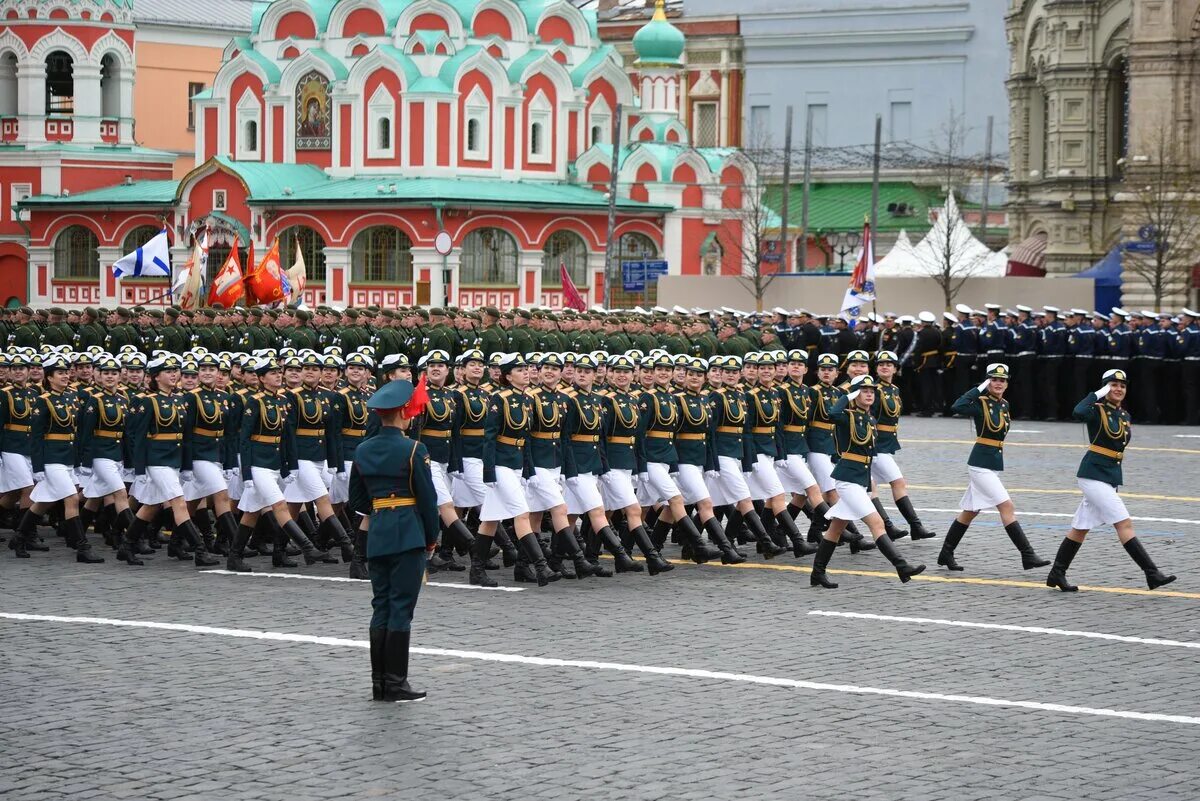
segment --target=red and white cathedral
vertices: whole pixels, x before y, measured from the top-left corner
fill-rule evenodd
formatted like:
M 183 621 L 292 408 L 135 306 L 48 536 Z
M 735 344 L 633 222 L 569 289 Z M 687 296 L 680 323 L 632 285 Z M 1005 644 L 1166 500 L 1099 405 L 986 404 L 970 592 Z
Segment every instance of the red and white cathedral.
M 615 240 L 618 261 L 667 260 L 671 274 L 740 273 L 744 189 L 756 181 L 752 166 L 737 149 L 693 149 L 678 115 L 685 40 L 659 7 L 634 38 L 637 59 L 631 76 L 614 47 L 600 42 L 595 14 L 563 0 L 280 0 L 261 6 L 249 37 L 232 39 L 211 88 L 195 98 L 197 167 L 181 180 L 170 180 L 171 155 L 140 149 L 131 141 L 128 101 L 136 33 L 128 18 L 128 0 L 87 0 L 61 4 L 67 18 L 55 18 L 47 2 L 0 0 L 0 112 L 4 137 L 24 146 L 0 157 L 6 172 L 23 158 L 29 162 L 28 196 L 17 207 L 27 235 L 28 302 L 37 305 L 131 304 L 151 301 L 166 288 L 163 279 L 113 280 L 108 266 L 166 225 L 173 231 L 173 262 L 182 265 L 198 230 L 208 229 L 210 275 L 236 244 L 262 255 L 278 237 L 285 268 L 300 251 L 308 268 L 306 303 L 344 306 L 434 304 L 561 307 L 560 265 L 564 265 L 588 303 L 602 302 L 614 121 L 620 108 Z M 60 52 L 72 60 L 74 106 L 66 114 L 50 89 L 52 58 Z M 47 181 L 46 160 L 55 153 L 63 178 Z M 79 181 L 65 178 L 77 161 L 84 163 Z

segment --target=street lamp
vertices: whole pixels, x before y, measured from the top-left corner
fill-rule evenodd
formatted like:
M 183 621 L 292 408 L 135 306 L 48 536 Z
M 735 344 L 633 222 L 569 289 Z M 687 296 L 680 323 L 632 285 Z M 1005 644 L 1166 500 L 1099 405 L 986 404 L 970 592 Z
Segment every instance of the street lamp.
M 831 251 L 837 258 L 839 272 L 845 272 L 845 258 L 855 252 L 861 243 L 861 234 L 856 231 L 839 231 L 827 234 L 825 238 L 830 247 Z

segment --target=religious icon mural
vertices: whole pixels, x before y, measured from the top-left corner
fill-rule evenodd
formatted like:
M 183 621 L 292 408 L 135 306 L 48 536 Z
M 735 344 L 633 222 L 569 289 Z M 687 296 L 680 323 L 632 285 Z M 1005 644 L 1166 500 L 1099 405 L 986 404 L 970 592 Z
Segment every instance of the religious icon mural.
M 297 84 L 296 95 L 296 150 L 326 150 L 331 148 L 331 114 L 329 92 L 329 81 L 319 72 L 314 70 L 305 75 Z

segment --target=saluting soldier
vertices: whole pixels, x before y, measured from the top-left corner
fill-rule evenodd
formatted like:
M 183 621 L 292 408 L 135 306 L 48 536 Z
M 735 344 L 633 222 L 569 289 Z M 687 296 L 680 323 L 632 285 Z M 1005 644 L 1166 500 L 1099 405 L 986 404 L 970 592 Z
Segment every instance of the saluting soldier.
M 408 423 L 404 408 L 413 395 L 413 384 L 399 380 L 389 382 L 367 402 L 382 422 L 379 433 L 356 447 L 349 485 L 351 510 L 367 517 L 367 561 L 373 592 L 369 637 L 373 700 L 399 703 L 424 700 L 426 693 L 413 690 L 408 681 L 412 619 L 426 567 L 427 556 L 436 546 L 438 534 L 437 500 L 425 446 L 406 437 L 403 430 Z

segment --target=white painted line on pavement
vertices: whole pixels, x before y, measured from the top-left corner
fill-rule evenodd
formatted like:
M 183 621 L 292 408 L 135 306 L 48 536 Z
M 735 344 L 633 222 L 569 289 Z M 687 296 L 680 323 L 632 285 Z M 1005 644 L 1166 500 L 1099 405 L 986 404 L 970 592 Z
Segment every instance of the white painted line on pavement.
M 972 628 L 1086 638 L 1147 645 L 1196 649 L 1200 649 L 1200 642 L 1193 642 L 1154 638 L 1146 638 L 1105 633 L 1019 625 L 983 623 L 944 619 L 881 615 L 870 613 L 861 613 L 815 610 L 811 610 L 809 615 L 879 621 L 939 625 L 953 627 Z
M 1068 714 L 1194 725 L 1200 726 L 1200 717 L 1068 705 L 1053 703 L 838 684 L 707 670 L 540 657 L 412 646 L 411 651 L 423 655 L 505 663 L 634 673 L 725 681 L 836 693 L 879 696 L 926 701 L 935 701 Z M 44 622 L 152 629 L 260 640 L 343 647 L 368 648 L 368 641 L 281 632 L 222 628 L 196 625 L 86 617 L 26 614 L 0 612 L 0 619 L 24 622 Z
M 1013 434 L 1040 434 L 1044 432 L 1041 430 L 1014 429 L 1010 429 L 1008 433 Z
M 1172 523 L 1195 525 L 1200 525 L 1200 520 L 1191 519 L 1132 516 L 1130 519 L 1136 522 L 1149 522 Z M 1021 508 L 1018 517 L 1031 516 L 1055 517 L 1070 519 L 1074 518 L 1074 513 L 1063 513 L 1033 512 Z M 957 508 L 945 508 L 921 507 L 916 511 L 927 512 L 950 513 L 958 514 L 961 510 Z M 979 514 L 992 515 L 999 515 L 996 510 L 983 510 Z
M 278 578 L 347 583 L 355 583 L 370 584 L 369 580 L 355 579 L 347 577 L 319 576 L 299 574 L 255 572 L 249 573 L 220 569 L 198 571 L 202 574 L 239 576 L 254 578 Z M 524 592 L 525 588 L 501 586 L 495 587 L 485 587 L 469 584 L 428 581 L 425 586 L 471 590 L 485 590 L 507 592 Z
M 1178 438 L 1193 438 L 1200 439 L 1200 435 L 1190 434 L 1176 434 L 1175 437 Z

